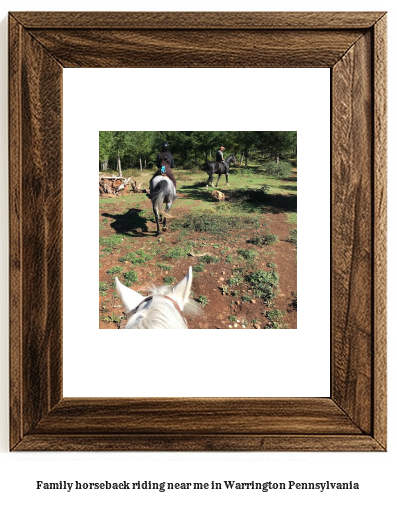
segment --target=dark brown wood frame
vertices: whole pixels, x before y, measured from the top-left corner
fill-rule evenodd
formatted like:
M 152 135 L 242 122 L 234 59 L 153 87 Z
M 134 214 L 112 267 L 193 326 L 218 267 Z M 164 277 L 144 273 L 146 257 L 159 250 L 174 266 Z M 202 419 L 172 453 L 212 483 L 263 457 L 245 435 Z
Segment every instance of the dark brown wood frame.
M 10 383 L 10 449 L 21 451 L 55 450 L 60 451 L 138 450 L 149 451 L 380 451 L 386 450 L 386 79 L 386 13 L 116 13 L 16 12 L 9 15 L 10 129 Z M 327 67 L 331 69 L 332 147 L 332 215 L 331 398 L 116 398 L 110 399 L 62 398 L 62 71 L 64 67 Z

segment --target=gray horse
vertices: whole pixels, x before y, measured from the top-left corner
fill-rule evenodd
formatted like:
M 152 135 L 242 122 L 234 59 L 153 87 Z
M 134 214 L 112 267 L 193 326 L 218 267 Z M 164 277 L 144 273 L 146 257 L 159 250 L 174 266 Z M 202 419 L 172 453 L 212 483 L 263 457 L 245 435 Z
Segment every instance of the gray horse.
M 171 208 L 176 196 L 176 190 L 172 181 L 167 177 L 161 175 L 156 177 L 151 181 L 150 190 L 150 196 L 157 226 L 157 230 L 156 235 L 161 235 L 159 221 L 160 214 L 163 218 L 162 231 L 167 232 L 167 218 L 174 218 L 167 213 Z M 164 204 L 166 204 L 164 212 Z
M 221 175 L 225 173 L 227 186 L 229 186 L 228 180 L 230 163 L 237 167 L 237 162 L 235 154 L 231 154 L 225 159 L 223 163 L 219 163 L 215 161 L 207 161 L 206 164 L 206 169 L 205 169 L 208 174 L 208 180 L 206 186 L 207 191 L 210 183 L 214 188 L 213 182 L 213 178 L 214 174 L 218 174 L 218 179 L 216 185 L 217 188 L 219 181 Z

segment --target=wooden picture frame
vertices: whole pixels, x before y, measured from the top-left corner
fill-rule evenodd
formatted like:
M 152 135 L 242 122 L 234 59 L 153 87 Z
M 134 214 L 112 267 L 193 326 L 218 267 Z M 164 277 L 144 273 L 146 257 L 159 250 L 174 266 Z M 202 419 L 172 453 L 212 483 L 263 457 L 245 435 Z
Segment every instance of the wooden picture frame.
M 385 12 L 353 13 L 203 13 L 15 12 L 9 14 L 10 227 L 10 450 L 20 451 L 384 451 L 386 447 L 386 18 Z M 62 398 L 62 71 L 64 67 L 326 67 L 331 69 L 332 152 L 331 217 L 331 302 L 331 396 L 327 398 Z

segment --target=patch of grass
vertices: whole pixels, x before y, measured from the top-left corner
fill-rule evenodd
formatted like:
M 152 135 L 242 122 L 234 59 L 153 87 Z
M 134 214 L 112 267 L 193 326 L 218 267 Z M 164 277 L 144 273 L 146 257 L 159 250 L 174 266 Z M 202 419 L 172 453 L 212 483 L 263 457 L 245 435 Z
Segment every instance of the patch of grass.
M 171 276 L 167 276 L 163 278 L 164 283 L 167 285 L 172 285 L 174 282 L 175 284 L 176 278 Z
M 167 271 L 169 271 L 174 268 L 172 267 L 174 266 L 163 263 L 158 262 L 157 264 L 156 262 L 156 266 L 157 266 L 161 269 Z
M 121 273 L 123 270 L 123 268 L 119 266 L 114 266 L 116 267 L 113 267 L 108 270 L 107 271 L 108 274 L 112 275 L 117 273 Z
M 234 261 L 233 256 L 229 254 L 229 255 L 226 256 L 225 263 L 233 263 Z
M 173 222 L 172 227 L 174 229 L 186 229 L 197 232 L 213 234 L 213 235 L 224 236 L 234 229 L 259 226 L 259 217 L 255 217 L 243 215 L 231 215 L 223 213 L 217 214 L 209 212 L 205 213 L 193 213 L 183 216 L 180 220 Z
M 283 317 L 285 314 L 286 313 L 282 311 L 277 309 L 273 309 L 266 312 L 266 317 L 269 321 L 280 322 L 282 321 Z
M 297 229 L 294 229 L 290 230 L 290 233 L 286 241 L 293 243 L 296 247 L 297 245 Z
M 290 223 L 296 224 L 297 222 L 297 213 L 295 212 L 288 212 L 286 213 L 287 217 L 287 222 Z
M 251 296 L 247 295 L 249 294 L 245 294 L 241 296 L 243 297 L 241 298 L 243 302 L 251 302 L 252 300 Z
M 171 249 L 163 255 L 164 258 L 177 259 L 187 256 L 190 251 L 190 246 L 191 245 L 183 247 L 177 246 Z
M 122 235 L 116 234 L 106 237 L 100 237 L 99 240 L 99 245 L 102 246 L 107 247 L 112 249 L 120 245 L 124 239 Z
M 250 243 L 260 246 L 267 245 L 271 245 L 277 241 L 278 241 L 278 236 L 274 234 L 270 233 L 268 233 L 264 235 L 257 235 L 253 238 L 248 241 Z
M 258 255 L 259 254 L 255 251 L 250 249 L 239 249 L 238 252 L 239 256 L 240 254 L 244 259 L 249 260 L 254 260 Z
M 229 295 L 229 287 L 226 285 L 222 285 L 221 290 L 222 295 Z
M 99 292 L 101 296 L 105 296 L 107 291 L 109 288 L 109 286 L 107 282 L 99 282 Z
M 267 265 L 267 267 L 274 269 L 277 267 L 275 263 L 271 262 L 269 262 L 265 265 Z
M 201 263 L 197 265 L 192 268 L 193 272 L 197 272 L 197 273 L 205 271 L 204 270 L 204 264 L 201 264 Z
M 129 288 L 132 284 L 133 283 L 138 281 L 138 275 L 133 270 L 125 273 L 124 274 L 125 285 Z
M 153 258 L 153 255 L 146 252 L 142 249 L 141 249 L 134 252 L 130 252 L 125 255 L 119 259 L 119 262 L 131 262 L 131 264 L 136 265 L 140 265 L 144 264 Z
M 206 255 L 201 257 L 200 259 L 202 263 L 206 263 L 208 264 L 212 263 L 216 263 L 220 262 L 220 259 L 218 257 L 208 254 Z
M 230 287 L 237 286 L 241 285 L 244 281 L 244 277 L 240 275 L 237 275 L 233 276 L 227 280 L 227 283 Z
M 275 270 L 269 272 L 260 270 L 250 274 L 246 277 L 247 281 L 252 285 L 254 296 L 263 298 L 265 302 L 271 301 L 275 296 L 279 281 L 279 276 Z
M 195 300 L 201 305 L 199 306 L 204 307 L 209 304 L 209 301 L 207 297 L 203 295 L 199 295 L 197 299 Z
M 281 161 L 277 164 L 274 160 L 273 162 L 269 162 L 264 165 L 264 169 L 266 174 L 277 177 L 278 178 L 286 178 L 290 176 L 291 176 L 292 167 L 290 163 L 289 162 Z
M 237 317 L 234 315 L 233 315 L 229 316 L 230 323 L 231 322 L 235 322 L 237 321 Z
M 121 318 L 117 316 L 113 313 L 111 315 L 105 316 L 101 316 L 100 319 L 101 320 L 105 322 L 110 322 L 119 323 L 121 320 Z

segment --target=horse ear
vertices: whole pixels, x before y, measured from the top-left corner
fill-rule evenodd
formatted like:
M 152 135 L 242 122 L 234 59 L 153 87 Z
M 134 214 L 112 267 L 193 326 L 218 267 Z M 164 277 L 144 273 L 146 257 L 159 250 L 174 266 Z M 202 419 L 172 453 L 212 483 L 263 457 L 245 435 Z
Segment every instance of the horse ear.
M 115 280 L 116 286 L 117 291 L 121 298 L 125 308 L 125 313 L 128 313 L 135 308 L 145 299 L 142 295 L 135 291 L 127 287 L 120 282 L 116 276 Z
M 176 285 L 172 291 L 167 295 L 176 301 L 182 311 L 190 296 L 191 288 L 193 278 L 192 271 L 192 267 L 189 267 L 188 273 L 184 279 Z

